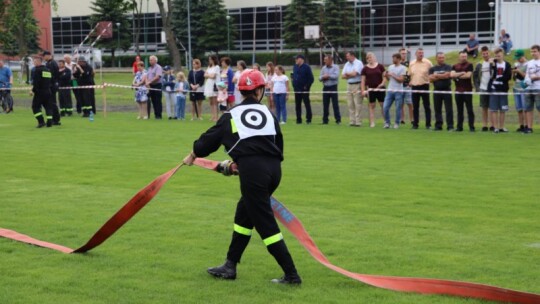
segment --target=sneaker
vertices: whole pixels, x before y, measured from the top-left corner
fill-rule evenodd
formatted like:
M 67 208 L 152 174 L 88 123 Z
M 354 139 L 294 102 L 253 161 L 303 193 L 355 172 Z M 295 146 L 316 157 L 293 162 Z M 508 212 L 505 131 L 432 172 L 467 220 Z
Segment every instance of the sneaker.
M 279 125 L 283 125 L 287 123 L 283 121 L 279 123 L 281 124 Z
M 370 128 L 374 128 L 375 126 L 375 122 L 371 122 L 373 123 L 370 123 Z
M 393 127 L 395 129 L 399 129 L 399 124 L 395 123 Z
M 417 125 L 413 125 L 412 128 L 413 130 L 417 130 L 418 128 L 418 126 Z
M 471 132 L 475 132 L 476 131 L 474 127 L 470 127 L 469 130 Z
M 224 264 L 220 266 L 209 268 L 207 270 L 208 273 L 213 276 L 217 278 L 222 278 L 228 280 L 232 280 L 236 279 L 236 263 L 232 262 L 233 261 L 226 260 Z
M 486 132 L 489 131 L 488 127 L 482 127 L 482 132 Z
M 508 129 L 504 128 L 500 129 L 499 128 L 499 132 L 504 133 L 508 133 L 509 132 Z
M 41 128 L 45 127 L 46 124 L 44 123 L 37 123 L 39 124 L 35 127 L 37 128 Z
M 428 130 L 431 130 L 433 128 L 430 126 L 426 126 L 427 131 Z
M 447 131 L 450 132 L 454 132 L 454 128 L 448 128 Z
M 437 131 L 442 131 L 443 129 L 439 127 L 436 127 L 432 130 Z
M 294 274 L 287 274 L 282 277 L 278 279 L 272 279 L 271 282 L 273 283 L 282 284 L 299 285 L 303 282 L 302 281 L 300 277 L 297 273 L 292 273 Z
M 140 116 L 137 117 L 138 121 L 139 120 L 143 118 Z
M 405 120 L 404 122 L 403 120 L 399 123 L 404 124 L 405 124 Z
M 336 125 L 341 125 L 341 122 L 336 122 Z
M 529 134 L 533 133 L 533 129 L 529 128 L 525 128 L 523 132 L 525 134 Z
M 455 128 L 455 132 L 463 132 L 463 128 L 457 128 L 456 130 Z
M 493 133 L 499 133 L 499 129 L 494 128 Z
M 495 129 L 492 125 L 489 129 L 489 131 L 495 131 Z
M 144 120 L 148 120 L 148 116 L 144 116 L 143 119 Z
M 385 129 L 389 129 L 389 127 L 390 127 L 388 123 L 385 123 L 383 128 Z
M 518 132 L 524 132 L 525 129 L 523 125 L 522 125 L 515 131 Z

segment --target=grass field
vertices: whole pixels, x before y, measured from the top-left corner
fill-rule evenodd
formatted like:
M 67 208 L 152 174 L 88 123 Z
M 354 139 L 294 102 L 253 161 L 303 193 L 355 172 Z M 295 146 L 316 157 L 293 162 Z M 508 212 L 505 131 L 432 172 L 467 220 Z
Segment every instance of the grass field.
M 341 125 L 284 125 L 285 151 L 282 183 L 275 195 L 296 214 L 330 261 L 353 272 L 372 274 L 437 278 L 477 282 L 526 291 L 540 293 L 540 219 L 538 177 L 540 172 L 535 156 L 540 147 L 539 134 L 437 133 L 424 130 L 351 128 Z M 315 262 L 287 231 L 284 235 L 304 281 L 300 289 L 273 285 L 268 281 L 282 274 L 256 234 L 244 256 L 235 282 L 215 280 L 206 273 L 206 267 L 222 264 L 230 238 L 235 204 L 239 196 L 237 177 L 226 178 L 196 167 L 185 167 L 178 172 L 147 207 L 102 246 L 84 255 L 68 255 L 0 238 L 0 303 L 426 303 L 483 303 L 473 300 L 392 292 L 367 286 L 333 272 Z M 211 125 L 209 121 L 136 121 L 133 113 L 113 112 L 104 119 L 100 113 L 93 122 L 77 117 L 65 118 L 61 127 L 34 129 L 35 121 L 29 109 L 17 108 L 14 114 L 0 115 L 1 169 L 0 227 L 16 230 L 39 239 L 75 248 L 81 245 L 115 212 L 140 189 L 156 177 L 179 163 L 197 136 Z M 210 157 L 217 160 L 226 159 L 226 154 L 220 150 Z

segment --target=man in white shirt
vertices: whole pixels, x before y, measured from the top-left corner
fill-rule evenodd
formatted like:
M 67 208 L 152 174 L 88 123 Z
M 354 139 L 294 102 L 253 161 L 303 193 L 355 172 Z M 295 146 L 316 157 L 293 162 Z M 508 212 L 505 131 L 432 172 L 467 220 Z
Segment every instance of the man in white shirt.
M 383 108 L 384 112 L 385 121 L 384 128 L 386 129 L 390 128 L 390 108 L 395 100 L 396 106 L 396 113 L 395 120 L 394 129 L 398 129 L 400 123 L 402 106 L 404 93 L 403 90 L 403 83 L 405 79 L 406 70 L 405 66 L 401 65 L 401 54 L 397 53 L 392 55 L 393 64 L 389 66 L 387 71 L 383 74 L 389 82 Z
M 361 77 L 361 73 L 363 68 L 363 63 L 355 57 L 354 52 L 347 52 L 346 55 L 347 62 L 344 67 L 342 73 L 342 78 L 347 80 L 347 99 L 349 111 L 350 125 L 351 126 L 361 127 L 361 118 L 360 116 L 361 112 L 362 100 L 360 88 Z
M 485 93 L 479 96 L 480 100 L 480 106 L 482 110 L 482 124 L 483 122 L 482 132 L 493 131 L 495 126 L 487 127 L 488 123 L 489 95 L 487 94 L 488 90 L 488 84 L 491 77 L 491 71 L 490 64 L 492 60 L 490 57 L 489 49 L 486 45 L 481 48 L 482 61 L 477 64 L 473 75 L 476 92 Z
M 525 79 L 525 84 L 528 85 L 526 97 L 526 115 L 527 125 L 526 129 L 523 133 L 529 134 L 533 132 L 534 112 L 534 107 L 536 104 L 536 108 L 540 113 L 540 45 L 533 45 L 531 48 L 531 55 L 533 59 L 528 62 L 527 67 Z

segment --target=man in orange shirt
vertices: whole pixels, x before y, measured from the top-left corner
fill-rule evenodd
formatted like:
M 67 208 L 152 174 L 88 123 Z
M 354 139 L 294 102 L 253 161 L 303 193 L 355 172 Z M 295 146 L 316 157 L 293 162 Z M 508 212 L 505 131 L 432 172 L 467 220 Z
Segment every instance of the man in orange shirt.
M 420 90 L 425 92 L 412 92 L 413 108 L 413 114 L 414 118 L 413 125 L 413 129 L 418 129 L 419 123 L 419 112 L 420 98 L 422 98 L 424 110 L 425 110 L 426 128 L 431 130 L 431 112 L 429 96 L 429 86 L 430 82 L 429 77 L 429 70 L 432 66 L 432 64 L 428 59 L 424 58 L 424 52 L 422 48 L 418 48 L 416 52 L 416 60 L 410 62 L 409 66 L 410 82 L 412 90 Z

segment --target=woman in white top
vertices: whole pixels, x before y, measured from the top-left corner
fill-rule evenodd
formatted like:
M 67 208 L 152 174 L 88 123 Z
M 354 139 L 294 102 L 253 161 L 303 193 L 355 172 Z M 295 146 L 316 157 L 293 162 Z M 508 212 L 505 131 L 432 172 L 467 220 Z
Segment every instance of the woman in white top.
M 238 60 L 240 61 L 237 61 L 237 70 L 233 78 L 233 82 L 235 85 L 234 95 L 235 97 L 235 105 L 237 105 L 241 103 L 243 99 L 243 98 L 238 88 L 238 81 L 240 78 L 241 73 L 242 73 L 247 67 L 246 63 L 242 60 Z
M 275 73 L 271 80 L 270 85 L 271 90 L 273 95 L 273 99 L 275 103 L 276 107 L 276 116 L 280 124 L 285 124 L 287 120 L 286 102 L 288 98 L 289 94 L 289 81 L 282 66 L 278 65 L 275 70 Z
M 265 95 L 267 96 L 268 107 L 272 113 L 276 113 L 276 107 L 275 105 L 273 96 L 270 91 L 271 91 L 271 81 L 272 79 L 275 74 L 274 70 L 274 64 L 271 62 L 267 62 L 266 67 L 266 79 L 265 77 L 266 85 L 266 91 Z
M 211 120 L 216 121 L 218 120 L 217 97 L 217 91 L 215 87 L 215 84 L 220 81 L 220 70 L 219 63 L 218 59 L 216 55 L 211 55 L 208 59 L 209 65 L 204 75 L 205 79 L 204 95 L 210 100 L 210 105 L 212 117 Z

